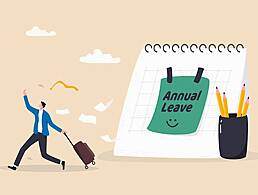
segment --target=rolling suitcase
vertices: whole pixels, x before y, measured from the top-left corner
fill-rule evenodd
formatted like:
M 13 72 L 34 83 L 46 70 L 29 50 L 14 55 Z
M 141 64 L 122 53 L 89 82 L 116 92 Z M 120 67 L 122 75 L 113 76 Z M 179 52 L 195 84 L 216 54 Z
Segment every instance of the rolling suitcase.
M 94 160 L 95 156 L 95 155 L 86 143 L 84 143 L 81 141 L 80 141 L 74 145 L 69 138 L 65 132 L 64 134 L 71 144 L 78 155 L 85 165 L 85 169 L 88 169 L 88 164 L 92 163 L 92 165 L 95 165 L 96 164 Z

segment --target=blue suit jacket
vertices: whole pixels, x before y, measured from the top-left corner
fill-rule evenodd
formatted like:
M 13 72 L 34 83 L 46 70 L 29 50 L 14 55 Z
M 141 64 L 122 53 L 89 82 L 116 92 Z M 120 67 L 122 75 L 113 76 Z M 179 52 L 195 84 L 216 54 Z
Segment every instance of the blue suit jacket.
M 53 123 L 49 114 L 44 110 L 43 109 L 42 122 L 42 133 L 43 135 L 48 136 L 49 134 L 48 125 L 52 126 L 51 127 L 61 133 L 62 129 Z M 26 107 L 30 112 L 34 114 L 35 119 L 34 126 L 33 130 L 36 135 L 38 132 L 38 124 L 39 118 L 38 116 L 39 110 L 31 106 L 30 104 L 27 96 L 24 96 L 24 100 Z

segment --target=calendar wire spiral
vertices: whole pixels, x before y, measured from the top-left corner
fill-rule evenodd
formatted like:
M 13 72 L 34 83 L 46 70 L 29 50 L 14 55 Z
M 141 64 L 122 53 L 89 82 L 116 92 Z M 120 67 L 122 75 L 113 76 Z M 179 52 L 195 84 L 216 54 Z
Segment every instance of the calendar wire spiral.
M 157 43 L 153 44 L 147 43 L 144 48 L 145 50 L 145 52 L 149 53 L 152 51 L 157 52 L 155 53 L 162 52 L 166 53 L 170 51 L 175 53 L 177 52 L 181 52 L 185 53 L 187 51 L 194 52 L 192 53 L 199 51 L 203 53 L 203 52 L 207 51 L 212 53 L 213 52 L 217 51 L 222 53 L 222 52 L 226 51 L 231 53 L 234 50 L 240 53 L 242 51 L 239 49 L 244 49 L 244 48 L 243 44 L 233 44 L 231 43 L 226 45 L 224 44 L 212 44 L 214 43 L 208 44 L 204 44 L 204 43 L 197 45 L 199 44 L 159 44 Z

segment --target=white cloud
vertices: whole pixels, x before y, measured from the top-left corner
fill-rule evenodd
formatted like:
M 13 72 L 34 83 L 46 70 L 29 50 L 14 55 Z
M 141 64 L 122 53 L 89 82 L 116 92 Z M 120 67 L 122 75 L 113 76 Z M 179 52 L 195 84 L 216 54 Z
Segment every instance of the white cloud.
M 94 53 L 90 53 L 84 56 L 81 56 L 80 58 L 80 62 L 85 63 L 118 63 L 120 62 L 120 58 L 116 57 L 118 58 L 113 58 L 111 54 L 104 54 L 100 49 L 96 49 L 92 52 Z
M 51 37 L 56 36 L 56 32 L 52 31 L 47 32 L 49 31 L 42 29 L 41 30 L 38 26 L 34 26 L 33 28 L 25 32 L 26 35 L 32 37 Z

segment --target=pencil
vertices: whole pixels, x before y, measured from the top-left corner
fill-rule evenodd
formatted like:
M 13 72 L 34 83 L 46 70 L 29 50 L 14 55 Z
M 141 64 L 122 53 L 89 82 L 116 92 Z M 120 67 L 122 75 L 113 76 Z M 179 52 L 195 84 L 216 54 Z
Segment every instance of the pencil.
M 224 112 L 224 116 L 228 118 L 229 117 L 228 110 L 227 98 L 225 92 L 223 92 L 223 98 Z
M 217 100 L 219 107 L 221 116 L 224 117 L 224 111 L 223 107 L 220 93 L 218 87 L 216 87 L 216 92 Z
M 245 84 L 243 84 L 243 85 L 240 96 L 239 104 L 238 108 L 237 117 L 241 117 L 243 105 L 245 94 Z
M 248 109 L 249 105 L 249 97 L 248 97 L 245 103 L 243 111 L 242 116 L 246 116 L 247 114 Z

